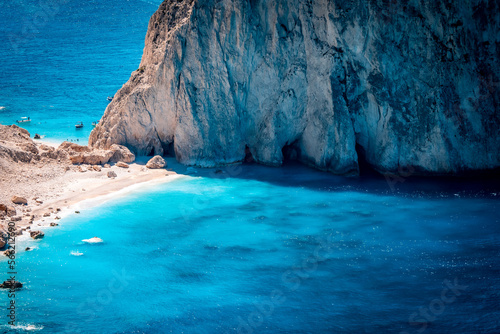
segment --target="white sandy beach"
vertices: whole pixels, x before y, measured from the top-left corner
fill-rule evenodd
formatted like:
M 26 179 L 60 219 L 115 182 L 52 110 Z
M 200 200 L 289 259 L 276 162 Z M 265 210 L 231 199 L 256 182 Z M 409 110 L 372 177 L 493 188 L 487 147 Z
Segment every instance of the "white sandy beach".
M 31 163 L 11 162 L 0 165 L 0 203 L 15 208 L 18 219 L 16 226 L 18 233 L 24 232 L 23 240 L 32 231 L 49 227 L 51 223 L 62 224 L 61 219 L 78 211 L 90 209 L 111 199 L 126 195 L 144 187 L 172 181 L 183 176 L 164 169 L 148 169 L 143 162 L 130 163 L 128 168 L 122 168 L 112 164 L 109 168 L 101 167 L 95 169 L 90 165 L 74 165 L 67 161 L 52 159 L 42 158 Z M 27 199 L 27 205 L 13 204 L 10 199 L 14 196 L 20 196 Z M 42 140 L 34 141 L 37 146 L 46 145 L 58 147 L 59 143 Z M 1 224 L 5 230 L 10 217 L 1 217 Z M 108 172 L 115 172 L 117 177 L 109 177 Z M 10 144 L 4 140 L 3 144 Z

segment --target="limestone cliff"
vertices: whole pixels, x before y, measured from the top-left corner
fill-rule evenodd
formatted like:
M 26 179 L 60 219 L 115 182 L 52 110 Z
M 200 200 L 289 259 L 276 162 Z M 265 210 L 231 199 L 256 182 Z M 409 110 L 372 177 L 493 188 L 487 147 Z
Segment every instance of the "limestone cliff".
M 358 173 L 358 154 L 377 170 L 394 172 L 403 167 L 425 174 L 453 174 L 473 170 L 495 169 L 500 166 L 500 116 L 498 112 L 500 97 L 498 87 L 500 71 L 500 6 L 498 1 L 474 0 L 453 1 L 337 0 L 165 0 L 150 20 L 143 57 L 139 68 L 118 92 L 90 137 L 90 145 L 105 149 L 114 144 L 125 145 L 139 155 L 174 154 L 182 164 L 212 166 L 240 162 L 250 153 L 257 162 L 279 166 L 286 158 L 295 159 L 320 169 L 340 174 Z

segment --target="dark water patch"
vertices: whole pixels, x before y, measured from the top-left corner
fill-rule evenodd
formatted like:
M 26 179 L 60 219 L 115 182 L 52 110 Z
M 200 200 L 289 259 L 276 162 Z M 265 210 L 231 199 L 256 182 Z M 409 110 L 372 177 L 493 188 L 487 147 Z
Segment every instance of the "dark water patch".
M 453 198 L 457 193 L 460 197 L 471 198 L 500 198 L 500 173 L 496 173 L 471 177 L 450 177 L 446 176 L 434 177 L 424 177 L 411 175 L 400 179 L 396 184 L 390 182 L 384 176 L 376 174 L 363 175 L 358 178 L 349 178 L 334 175 L 330 173 L 318 171 L 291 161 L 280 168 L 273 168 L 254 164 L 237 166 L 236 170 L 233 165 L 225 169 L 230 169 L 232 178 L 257 180 L 285 187 L 301 187 L 316 191 L 331 192 L 345 192 L 349 191 L 398 197 L 429 198 Z M 217 178 L 211 169 L 202 170 L 200 175 Z
M 185 282 L 197 282 L 202 281 L 207 282 L 209 276 L 204 273 L 196 272 L 184 271 L 182 272 L 178 272 L 175 276 Z
M 253 248 L 242 246 L 231 246 L 223 249 L 223 250 L 225 253 L 236 254 L 247 254 L 251 253 L 255 251 L 255 249 Z

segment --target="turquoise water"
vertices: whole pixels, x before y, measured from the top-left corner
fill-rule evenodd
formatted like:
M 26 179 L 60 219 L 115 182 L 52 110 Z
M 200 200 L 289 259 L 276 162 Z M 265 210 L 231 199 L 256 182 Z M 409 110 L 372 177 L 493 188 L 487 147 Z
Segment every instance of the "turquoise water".
M 60 142 L 67 139 L 86 143 L 94 121 L 99 121 L 108 103 L 107 97 L 112 96 L 128 79 L 131 73 L 139 67 L 149 18 L 158 7 L 162 0 L 88 0 L 84 1 L 68 0 L 0 0 L 0 60 L 0 124 L 9 125 L 24 117 L 31 117 L 32 123 L 22 125 L 33 135 L 37 133 L 54 142 Z M 80 121 L 84 122 L 84 128 L 77 130 L 74 125 Z
M 346 179 L 292 165 L 278 170 L 253 165 L 225 169 L 225 175 L 206 171 L 162 185 L 146 188 L 63 219 L 58 228 L 48 228 L 44 240 L 26 242 L 34 251 L 17 253 L 17 278 L 26 285 L 16 294 L 17 328 L 7 327 L 7 316 L 0 316 L 0 332 L 13 333 L 458 333 L 497 333 L 499 329 L 500 253 L 499 182 L 460 180 L 406 180 L 394 188 L 383 178 Z M 107 104 L 106 97 L 114 94 L 139 65 L 148 20 L 161 1 L 116 0 L 100 1 L 50 0 L 0 1 L 0 57 L 0 123 L 9 124 L 26 115 L 34 120 L 25 128 L 52 141 L 73 140 L 86 143 L 92 122 L 100 118 Z M 80 241 L 97 235 L 105 243 L 91 246 Z M 0 272 L 7 278 L 7 261 L 2 257 Z M 1 292 L 2 309 L 9 301 L 6 291 Z M 86 123 L 83 131 L 73 129 L 77 120 Z M 186 170 L 170 161 L 170 165 L 182 172 Z M 78 250 L 83 256 L 70 255 Z
M 32 325 L 42 333 L 414 333 L 425 325 L 427 333 L 496 333 L 499 327 L 499 203 L 495 195 L 475 190 L 457 192 L 446 190 L 442 183 L 392 193 L 384 180 L 349 180 L 295 166 L 279 169 L 245 166 L 221 175 L 190 176 L 137 192 L 63 219 L 61 227 L 47 229 L 45 240 L 28 242 L 38 249 L 18 255 L 19 279 L 27 284 L 17 295 L 19 325 Z M 102 237 L 104 244 L 88 245 L 80 241 L 95 236 Z M 446 289 L 446 280 L 458 285 L 457 295 Z M 420 308 L 427 309 L 427 321 L 422 315 L 409 320 Z M 84 253 L 79 257 L 71 256 L 72 250 Z

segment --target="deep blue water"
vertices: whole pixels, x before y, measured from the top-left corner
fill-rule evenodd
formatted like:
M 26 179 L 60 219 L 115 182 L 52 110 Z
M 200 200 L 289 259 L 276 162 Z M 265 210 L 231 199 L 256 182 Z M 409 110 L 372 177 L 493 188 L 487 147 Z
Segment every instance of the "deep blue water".
M 142 54 L 149 18 L 158 7 L 162 0 L 87 0 L 83 1 L 69 0 L 0 0 L 0 124 L 9 125 L 24 117 L 31 117 L 32 123 L 22 125 L 33 134 L 46 135 L 45 139 L 60 142 L 67 139 L 86 142 L 92 127 L 91 123 L 101 118 L 108 103 L 107 97 L 112 96 L 128 79 L 131 73 L 138 68 Z M 77 131 L 73 125 L 82 120 L 85 125 L 83 129 Z
M 279 169 L 255 166 L 227 168 L 224 175 L 206 171 L 162 185 L 147 188 L 62 219 L 60 228 L 45 228 L 46 239 L 26 242 L 34 251 L 17 253 L 17 278 L 26 285 L 16 296 L 18 328 L 9 328 L 5 310 L 0 317 L 0 332 L 79 333 L 499 333 L 500 329 L 500 218 L 500 186 L 489 181 L 407 179 L 393 188 L 384 178 L 345 179 L 294 165 Z M 0 1 L 0 107 L 0 123 L 9 124 L 26 115 L 34 120 L 26 129 L 55 141 L 69 139 L 85 142 L 91 129 L 90 122 L 100 118 L 107 104 L 106 97 L 119 89 L 139 63 L 148 20 L 160 1 L 91 0 Z M 87 245 L 80 241 L 97 235 L 105 241 L 100 245 Z M 85 121 L 86 127 L 78 132 L 73 128 L 76 121 Z M 36 34 L 28 34 L 30 22 L 38 22 Z M 3 310 L 9 301 L 4 290 L 0 296 Z M 0 272 L 6 277 L 7 264 L 2 257 Z M 42 8 L 52 13 L 39 23 Z M 71 251 L 80 251 L 84 256 L 72 256 Z M 169 163 L 181 172 L 186 169 Z

